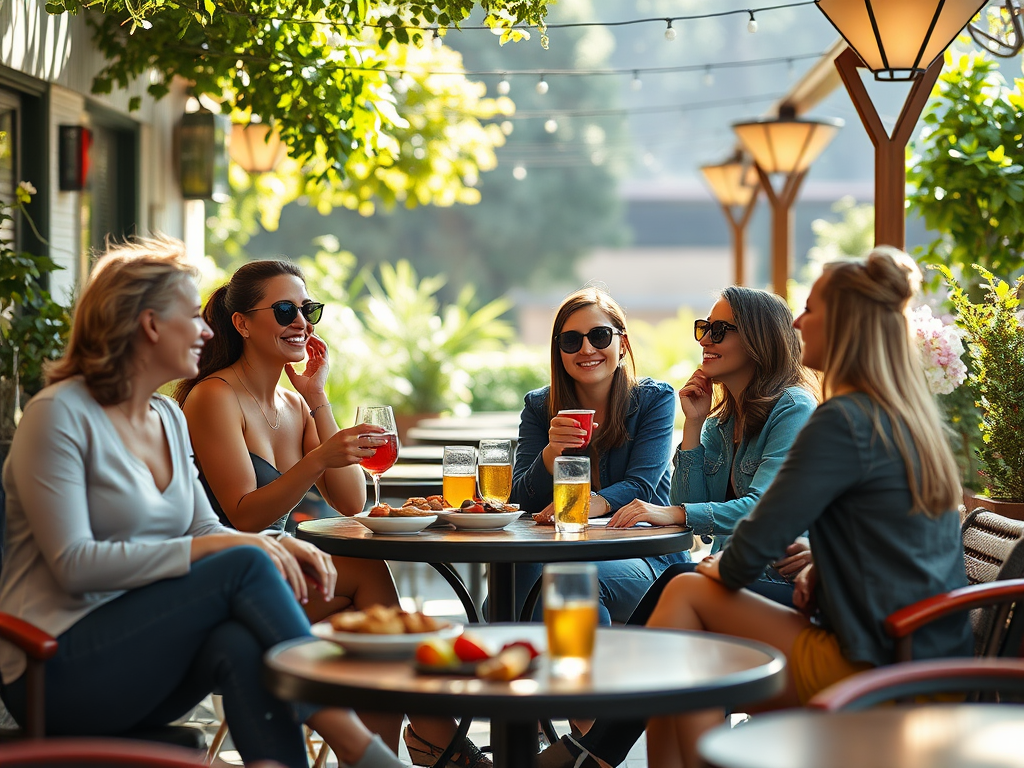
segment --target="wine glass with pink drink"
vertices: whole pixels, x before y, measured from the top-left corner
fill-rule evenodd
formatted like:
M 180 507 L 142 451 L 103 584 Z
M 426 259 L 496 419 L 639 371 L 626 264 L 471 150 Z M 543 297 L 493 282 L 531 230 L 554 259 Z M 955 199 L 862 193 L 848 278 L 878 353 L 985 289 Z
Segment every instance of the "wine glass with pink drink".
M 374 406 L 358 406 L 356 417 L 357 425 L 374 425 L 385 429 L 383 433 L 367 433 L 358 437 L 370 437 L 378 442 L 384 440 L 384 444 L 376 447 L 374 455 L 361 459 L 360 464 L 371 477 L 373 482 L 375 495 L 374 506 L 380 506 L 380 476 L 395 464 L 398 454 L 398 437 L 393 412 L 391 406 Z

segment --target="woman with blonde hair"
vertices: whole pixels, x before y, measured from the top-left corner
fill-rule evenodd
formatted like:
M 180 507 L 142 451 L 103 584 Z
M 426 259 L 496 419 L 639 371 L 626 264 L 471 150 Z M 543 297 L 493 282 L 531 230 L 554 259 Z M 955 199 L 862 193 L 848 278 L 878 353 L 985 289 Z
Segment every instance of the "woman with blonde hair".
M 794 324 L 803 337 L 803 364 L 823 372 L 823 401 L 799 434 L 778 474 L 749 516 L 738 523 L 726 549 L 698 564 L 696 573 L 679 575 L 666 588 L 646 625 L 718 633 L 767 642 L 788 656 L 786 690 L 770 701 L 744 707 L 749 713 L 799 705 L 821 690 L 851 674 L 893 661 L 894 647 L 882 624 L 888 615 L 908 604 L 967 584 L 956 508 L 960 498 L 957 466 L 941 430 L 939 413 L 927 386 L 908 328 L 907 306 L 921 280 L 917 267 L 906 254 L 891 248 L 876 248 L 864 260 L 830 263 L 813 287 L 805 308 Z M 650 720 L 647 725 L 648 761 L 652 768 L 700 765 L 695 746 L 700 734 L 722 722 L 723 711 L 707 711 Z M 814 561 L 797 576 L 794 603 L 800 610 L 784 607 L 743 590 L 803 532 L 808 530 Z M 971 632 L 967 616 L 955 615 L 927 626 L 914 635 L 914 657 L 922 659 L 972 654 Z M 581 756 L 578 766 L 599 764 L 592 756 Z
M 263 653 L 279 642 L 309 636 L 309 624 L 295 600 L 304 579 L 294 556 L 271 537 L 239 533 L 218 523 L 194 470 L 185 420 L 176 404 L 156 391 L 168 381 L 196 375 L 200 353 L 212 334 L 201 316 L 195 276 L 179 241 L 155 236 L 108 248 L 78 300 L 67 353 L 48 371 L 48 385 L 27 404 L 3 472 L 8 537 L 0 586 L 0 608 L 58 637 L 58 652 L 47 664 L 45 711 L 48 735 L 112 735 L 165 724 L 185 714 L 213 689 L 223 694 L 233 739 L 245 763 L 271 759 L 295 768 L 307 765 L 300 723 L 314 727 L 346 763 L 362 766 L 401 766 L 398 758 L 349 711 L 287 704 L 273 697 L 261 683 Z M 14 646 L 0 641 L 0 696 L 17 720 L 24 722 L 26 710 L 25 657 Z
M 245 532 L 269 530 L 283 534 L 288 515 L 314 484 L 328 504 L 343 515 L 361 512 L 366 502 L 366 483 L 359 461 L 384 442 L 372 437 L 383 429 L 365 424 L 340 429 L 325 391 L 330 365 L 328 346 L 313 333 L 325 306 L 310 299 L 302 272 L 295 264 L 281 260 L 259 260 L 242 265 L 208 300 L 202 314 L 216 334 L 202 351 L 197 373 L 180 383 L 175 393 L 188 421 L 200 476 L 212 505 L 223 522 Z M 294 537 L 282 535 L 280 540 L 314 578 L 317 590 L 302 589 L 300 598 L 307 616 L 313 623 L 341 610 L 398 605 L 398 594 L 386 561 L 328 556 Z M 456 731 L 453 720 L 416 717 L 416 729 L 406 730 L 406 743 L 416 765 L 432 765 Z M 397 749 L 402 715 L 372 714 L 363 718 L 392 748 Z M 450 763 L 463 768 L 486 768 L 491 762 L 468 740 Z M 283 374 L 289 379 L 292 391 L 279 385 Z M 305 361 L 301 372 L 295 367 Z

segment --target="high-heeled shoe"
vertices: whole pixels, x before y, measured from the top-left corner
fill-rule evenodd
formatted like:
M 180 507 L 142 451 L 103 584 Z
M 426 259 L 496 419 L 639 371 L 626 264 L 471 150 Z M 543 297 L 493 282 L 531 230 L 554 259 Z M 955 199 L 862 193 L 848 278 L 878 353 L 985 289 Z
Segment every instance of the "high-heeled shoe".
M 425 740 L 414 731 L 411 725 L 407 725 L 403 735 L 404 741 L 415 766 L 432 766 L 441 755 L 445 748 L 436 746 Z M 492 761 L 474 744 L 467 737 L 460 753 L 456 753 L 449 758 L 446 768 L 492 768 Z

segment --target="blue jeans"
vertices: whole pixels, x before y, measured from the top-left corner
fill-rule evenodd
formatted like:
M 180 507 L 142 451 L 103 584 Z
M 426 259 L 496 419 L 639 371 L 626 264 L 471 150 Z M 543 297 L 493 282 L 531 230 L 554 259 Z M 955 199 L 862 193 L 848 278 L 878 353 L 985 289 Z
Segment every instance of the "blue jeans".
M 599 623 L 605 627 L 613 621 L 625 623 L 633 613 L 639 603 L 658 578 L 670 565 L 681 562 L 689 562 L 689 551 L 664 556 L 596 562 L 599 581 Z M 517 617 L 521 614 L 528 594 L 542 574 L 543 563 L 516 563 L 515 568 L 515 600 Z M 531 620 L 543 621 L 543 602 L 539 599 Z
M 221 692 L 233 740 L 244 762 L 271 759 L 295 768 L 308 766 L 300 724 L 318 708 L 294 707 L 273 697 L 261 683 L 263 653 L 279 642 L 309 635 L 309 624 L 293 595 L 267 555 L 259 548 L 241 545 L 193 562 L 189 574 L 134 589 L 94 610 L 58 637 L 58 654 L 46 663 L 45 703 L 47 735 L 118 735 L 132 729 L 164 725 L 185 714 L 212 691 Z M 26 706 L 25 674 L 0 690 L 0 695 L 16 720 L 23 723 Z

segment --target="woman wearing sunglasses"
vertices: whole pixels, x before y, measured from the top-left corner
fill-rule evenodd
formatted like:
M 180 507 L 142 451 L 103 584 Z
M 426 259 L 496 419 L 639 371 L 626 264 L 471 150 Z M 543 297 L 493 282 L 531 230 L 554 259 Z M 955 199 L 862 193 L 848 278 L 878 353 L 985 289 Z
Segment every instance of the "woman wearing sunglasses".
M 324 390 L 329 370 L 328 349 L 312 332 L 322 313 L 324 305 L 311 301 L 300 269 L 290 262 L 269 260 L 246 263 L 208 299 L 203 315 L 215 334 L 203 349 L 197 377 L 182 382 L 175 393 L 188 422 L 200 475 L 213 506 L 223 521 L 244 532 L 283 531 L 288 516 L 314 484 L 329 505 L 346 516 L 361 512 L 366 502 L 365 478 L 358 462 L 381 444 L 367 434 L 384 430 L 367 424 L 339 429 Z M 303 579 L 300 601 L 312 623 L 344 609 L 398 604 L 398 594 L 386 562 L 327 556 L 315 547 L 290 536 L 281 536 L 280 543 L 292 552 L 317 589 L 307 590 Z M 416 733 L 421 737 L 409 746 L 429 758 L 437 748 L 422 738 L 444 746 L 456 731 L 453 721 L 417 718 Z M 397 751 L 402 716 L 376 715 L 363 719 Z M 454 764 L 468 766 L 491 764 L 470 742 Z M 286 374 L 295 391 L 278 386 L 282 373 Z M 294 367 L 306 359 L 302 373 Z
M 218 523 L 191 463 L 188 429 L 178 406 L 156 391 L 170 381 L 196 375 L 200 352 L 212 337 L 201 315 L 195 275 L 180 241 L 156 236 L 114 246 L 97 263 L 78 300 L 67 351 L 47 372 L 48 385 L 27 404 L 5 467 L 7 541 L 0 590 L 0 608 L 57 637 L 57 654 L 46 663 L 45 716 L 48 736 L 130 736 L 132 731 L 157 728 L 186 714 L 213 689 L 222 694 L 234 743 L 246 764 L 267 761 L 295 768 L 308 765 L 300 722 L 317 729 L 345 763 L 362 768 L 401 768 L 401 762 L 348 711 L 288 704 L 273 697 L 262 684 L 263 654 L 279 642 L 310 637 L 308 621 L 294 601 L 303 577 L 291 553 L 271 537 L 241 533 Z M 25 654 L 0 641 L 0 696 L 19 722 L 25 723 L 27 678 Z
M 637 381 L 623 310 L 605 291 L 589 286 L 566 297 L 555 315 L 551 345 L 551 385 L 527 394 L 521 418 L 511 500 L 537 515 L 539 522 L 551 521 L 553 511 L 553 469 L 555 457 L 582 447 L 585 433 L 574 418 L 557 415 L 560 410 L 594 409 L 594 435 L 586 451 L 592 464 L 590 517 L 607 516 L 634 499 L 661 504 L 667 502 L 670 476 L 669 462 L 674 418 L 673 390 L 670 385 L 647 378 Z M 598 563 L 600 586 L 600 620 L 607 625 L 613 619 L 625 622 L 653 580 L 681 554 L 660 557 Z M 516 609 L 521 612 L 524 601 L 542 571 L 541 564 L 516 564 Z

